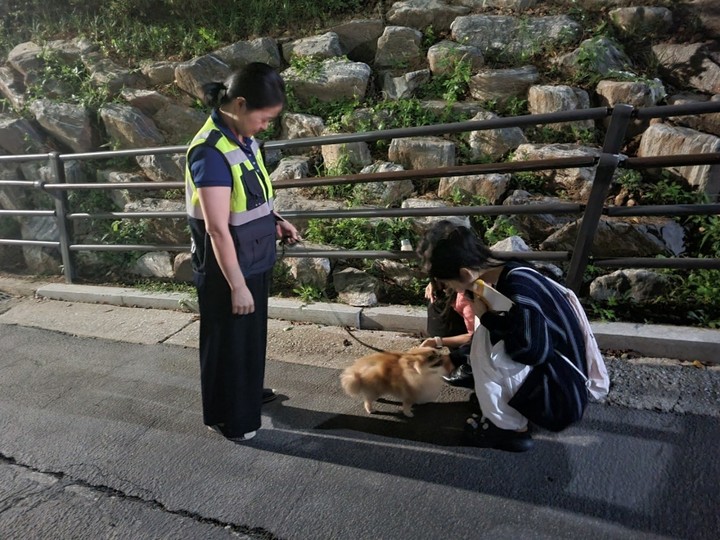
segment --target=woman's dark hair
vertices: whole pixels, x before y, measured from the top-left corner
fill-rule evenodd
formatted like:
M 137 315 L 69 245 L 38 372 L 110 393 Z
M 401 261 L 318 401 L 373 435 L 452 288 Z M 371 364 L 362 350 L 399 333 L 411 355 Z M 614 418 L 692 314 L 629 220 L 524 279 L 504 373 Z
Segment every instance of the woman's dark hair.
M 206 106 L 215 108 L 225 104 L 239 97 L 244 97 L 248 111 L 276 106 L 285 103 L 285 83 L 277 71 L 267 64 L 259 62 L 253 62 L 231 74 L 225 82 L 213 82 L 204 84 L 202 88 L 203 92 L 203 101 Z
M 460 275 L 460 268 L 483 269 L 504 264 L 493 256 L 491 252 L 474 232 L 467 227 L 452 222 L 448 220 L 444 220 L 435 224 L 425 235 L 417 251 L 421 261 L 421 266 L 430 277 L 436 279 L 457 279 Z

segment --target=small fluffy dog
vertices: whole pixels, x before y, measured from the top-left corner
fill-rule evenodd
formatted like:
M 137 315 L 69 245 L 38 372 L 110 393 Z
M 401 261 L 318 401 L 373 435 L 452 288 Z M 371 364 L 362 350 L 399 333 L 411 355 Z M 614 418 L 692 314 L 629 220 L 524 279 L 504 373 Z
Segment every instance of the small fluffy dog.
M 384 395 L 389 395 L 402 400 L 403 414 L 408 417 L 414 416 L 411 410 L 413 404 L 434 401 L 439 394 L 443 385 L 442 376 L 450 362 L 447 349 L 438 349 L 427 347 L 417 347 L 404 352 L 378 352 L 362 357 L 343 371 L 340 377 L 343 389 L 349 396 L 363 396 L 365 409 L 369 413 L 373 413 L 373 401 Z

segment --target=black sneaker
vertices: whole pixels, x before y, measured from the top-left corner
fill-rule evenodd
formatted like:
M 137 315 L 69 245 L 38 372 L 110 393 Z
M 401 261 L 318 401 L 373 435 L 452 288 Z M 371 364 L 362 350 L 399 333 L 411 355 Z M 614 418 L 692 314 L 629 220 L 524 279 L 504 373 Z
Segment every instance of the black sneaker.
M 469 364 L 462 364 L 456 368 L 449 374 L 442 377 L 451 386 L 467 388 L 471 389 L 474 388 L 474 379 L 471 368 Z
M 471 410 L 471 412 L 476 413 L 477 413 L 482 416 L 482 412 L 480 407 L 478 398 L 476 392 L 472 392 L 468 400 Z
M 511 430 L 506 430 L 498 428 L 494 424 L 484 417 L 474 414 L 466 420 L 465 429 L 465 436 L 470 445 L 478 447 L 491 448 L 513 452 L 524 452 L 533 448 L 534 444 L 529 432 L 519 432 Z
M 273 389 L 268 388 L 264 388 L 263 391 L 262 398 L 262 402 L 263 404 L 268 403 L 276 399 L 277 395 Z

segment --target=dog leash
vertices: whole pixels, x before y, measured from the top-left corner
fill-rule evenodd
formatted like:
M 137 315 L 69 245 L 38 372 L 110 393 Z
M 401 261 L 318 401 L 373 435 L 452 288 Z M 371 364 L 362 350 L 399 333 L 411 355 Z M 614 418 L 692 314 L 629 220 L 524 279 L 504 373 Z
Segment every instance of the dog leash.
M 351 330 L 349 326 L 344 324 L 337 313 L 332 307 L 333 302 L 327 295 L 324 289 L 320 292 L 324 298 L 330 305 L 330 310 L 335 318 L 339 326 L 344 329 L 349 336 L 360 344 L 376 352 L 388 352 L 385 350 L 374 346 L 359 339 Z M 283 238 L 280 242 L 281 248 L 281 253 L 279 260 L 284 259 L 288 254 L 285 247 L 288 245 L 287 240 Z M 300 239 L 295 243 L 305 246 L 303 239 Z

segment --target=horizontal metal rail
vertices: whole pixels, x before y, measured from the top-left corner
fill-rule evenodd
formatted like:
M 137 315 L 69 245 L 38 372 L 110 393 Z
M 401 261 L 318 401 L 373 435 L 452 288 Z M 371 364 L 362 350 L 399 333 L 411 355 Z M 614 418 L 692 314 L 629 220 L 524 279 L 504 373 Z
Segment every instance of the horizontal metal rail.
M 675 258 L 652 258 L 630 257 L 617 257 L 615 258 L 590 258 L 590 264 L 601 267 L 640 268 L 663 268 L 686 269 L 720 269 L 720 259 L 700 258 L 687 258 L 683 257 Z
M 665 118 L 677 116 L 684 116 L 720 112 L 720 101 L 707 101 L 705 102 L 698 102 L 667 106 L 654 106 L 635 109 L 633 112 L 633 117 L 643 120 L 647 120 L 655 118 Z
M 710 165 L 720 163 L 720 153 L 707 153 L 703 154 L 692 154 L 642 157 L 626 158 L 618 165 L 623 168 L 632 169 L 668 167 L 675 167 L 695 165 Z
M 542 204 L 512 205 L 498 205 L 451 207 L 395 208 L 345 208 L 338 210 L 299 211 L 282 211 L 282 216 L 291 219 L 295 218 L 338 219 L 386 217 L 390 218 L 415 217 L 458 216 L 483 215 L 520 215 L 550 213 L 579 213 L 583 211 L 584 205 L 577 203 L 546 203 Z
M 454 133 L 539 125 L 587 120 L 597 120 L 605 118 L 610 115 L 612 109 L 605 107 L 592 108 L 541 114 L 531 114 L 513 117 L 501 117 L 485 120 L 475 120 L 415 127 L 409 128 L 398 128 L 349 134 L 329 135 L 318 137 L 265 142 L 264 149 L 278 149 L 335 144 L 345 144 L 355 142 L 369 142 L 388 139 L 415 137 L 437 136 Z
M 414 170 L 392 171 L 381 173 L 345 175 L 340 176 L 281 180 L 273 183 L 275 189 L 329 185 L 365 183 L 397 180 L 463 176 L 496 173 L 525 172 L 568 168 L 591 167 L 597 164 L 598 158 L 591 156 L 579 156 L 575 157 L 539 160 L 531 160 L 500 163 L 477 164 Z
M 70 244 L 69 249 L 74 252 L 83 251 L 121 252 L 126 251 L 190 251 L 190 245 L 160 245 L 138 244 Z
M 50 241 L 30 240 L 8 239 L 0 239 L 0 244 L 5 245 L 33 246 L 38 247 L 51 247 L 56 248 L 60 247 L 60 241 Z
M 138 182 L 136 183 L 87 183 L 43 184 L 43 189 L 50 191 L 90 190 L 134 189 L 155 190 L 181 189 L 185 187 L 184 182 Z
M 0 217 L 6 216 L 23 217 L 55 217 L 57 213 L 53 210 L 0 210 Z
M 95 213 L 71 213 L 66 216 L 68 220 L 99 219 L 136 219 L 157 218 L 170 219 L 187 218 L 187 214 L 185 211 L 179 212 L 165 211 L 167 212 L 157 211 L 156 212 L 149 211 L 147 212 L 117 212 Z
M 0 187 L 4 188 L 7 187 L 18 187 L 29 188 L 38 187 L 36 183 L 32 181 L 24 180 L 0 180 Z
M 456 133 L 541 125 L 582 120 L 602 120 L 612 115 L 615 120 L 615 130 L 608 130 L 600 158 L 592 156 L 479 164 L 391 172 L 282 180 L 274 183 L 276 189 L 438 178 L 500 173 L 527 172 L 586 167 L 598 167 L 604 163 L 608 187 L 614 168 L 634 169 L 720 164 L 720 153 L 642 157 L 627 157 L 618 153 L 625 131 L 625 121 L 616 121 L 624 117 L 642 119 L 663 118 L 720 112 L 720 102 L 707 102 L 637 109 L 624 105 L 533 115 L 497 118 L 356 133 L 342 133 L 300 139 L 268 141 L 264 149 L 281 149 L 384 140 L 409 137 L 439 136 Z M 186 212 L 69 212 L 64 198 L 70 190 L 161 190 L 184 189 L 184 181 L 66 184 L 62 162 L 185 153 L 188 145 L 66 154 L 56 153 L 0 156 L 0 163 L 49 161 L 54 181 L 0 180 L 0 187 L 42 189 L 51 194 L 56 202 L 56 210 L 0 210 L 0 217 L 54 217 L 60 221 L 61 241 L 0 239 L 0 244 L 61 248 L 64 267 L 72 267 L 69 251 L 188 251 L 188 245 L 72 244 L 65 220 L 108 219 L 184 219 Z M 603 214 L 611 217 L 712 215 L 720 214 L 720 204 L 674 205 L 647 205 L 631 207 L 606 207 L 602 196 L 586 203 L 552 203 L 517 205 L 494 205 L 463 207 L 401 208 L 346 208 L 339 210 L 307 211 L 283 211 L 283 215 L 291 219 L 394 218 L 443 216 L 569 214 L 583 214 L 585 220 L 591 222 Z M 580 278 L 588 259 L 595 265 L 613 267 L 719 268 L 719 259 L 611 257 L 595 258 L 576 251 L 508 253 L 509 258 L 539 261 L 572 261 Z M 299 246 L 278 248 L 281 255 L 287 257 L 370 258 L 414 259 L 415 252 L 340 250 L 309 250 Z M 591 203 L 596 208 L 590 218 L 586 212 Z M 66 279 L 72 279 L 72 273 L 66 269 Z
M 711 215 L 720 214 L 720 204 L 677 204 L 675 205 L 643 205 L 628 207 L 609 206 L 605 209 L 605 213 L 611 217 L 642 216 L 676 216 L 699 215 Z

